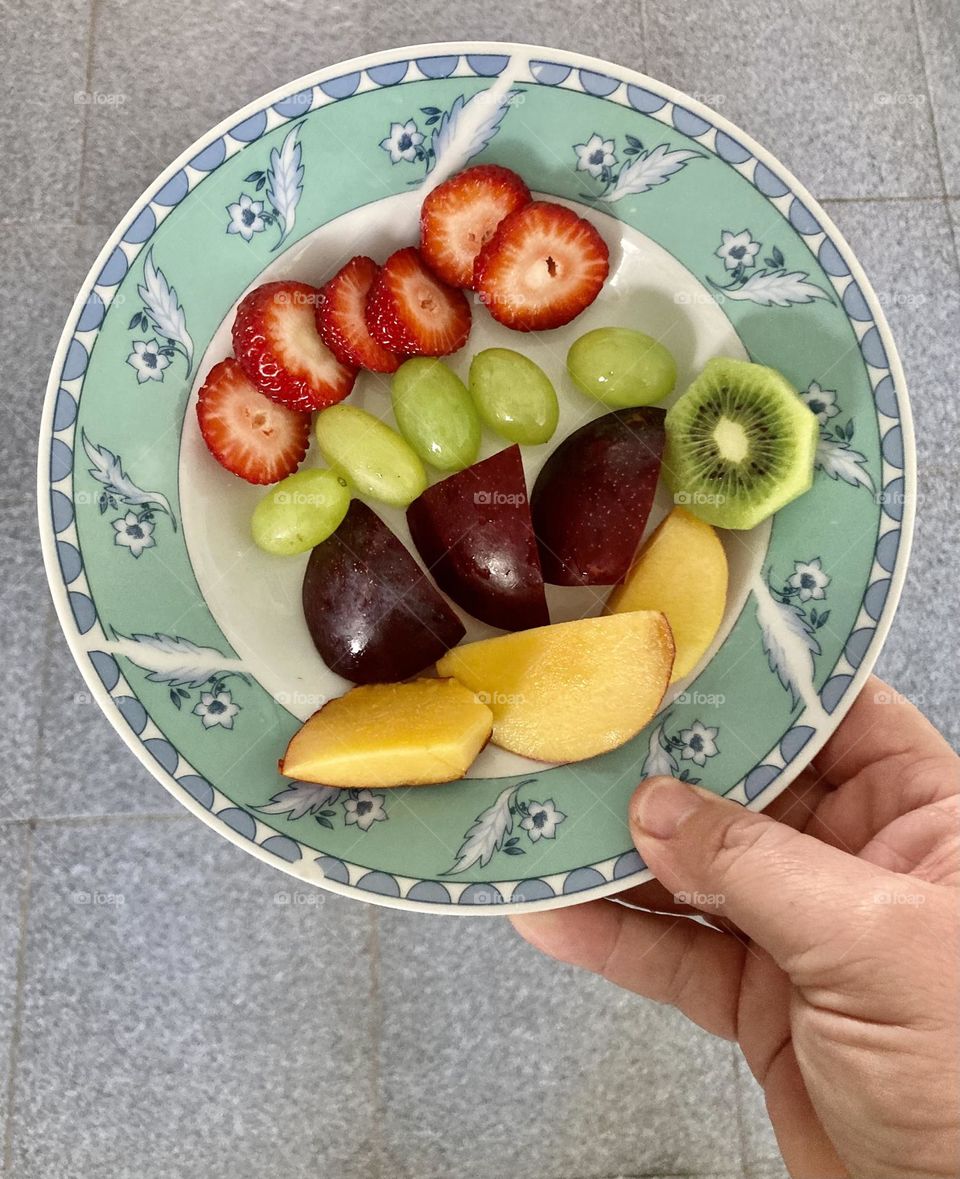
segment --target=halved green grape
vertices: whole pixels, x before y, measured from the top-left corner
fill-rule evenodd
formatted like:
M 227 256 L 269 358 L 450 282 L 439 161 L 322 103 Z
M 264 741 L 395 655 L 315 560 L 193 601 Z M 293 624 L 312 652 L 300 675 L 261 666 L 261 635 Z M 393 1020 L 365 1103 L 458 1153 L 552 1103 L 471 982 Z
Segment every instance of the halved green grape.
M 489 348 L 476 354 L 472 360 L 469 376 L 470 390 L 481 417 L 487 426 L 511 442 L 534 445 L 545 443 L 552 437 L 557 425 L 559 414 L 557 395 L 550 380 L 540 367 L 521 353 L 506 348 Z
M 261 549 L 276 555 L 294 555 L 311 549 L 331 535 L 340 525 L 349 507 L 350 495 L 347 483 L 332 470 L 316 468 L 302 470 L 290 475 L 269 489 L 254 510 L 251 522 L 252 538 Z
M 471 465 L 478 455 L 481 438 L 481 425 L 479 417 L 466 387 L 457 375 L 439 359 L 428 357 L 406 359 L 392 377 L 392 404 L 400 431 L 421 459 L 439 470 L 447 472 L 459 471 Z
M 656 404 L 672 392 L 676 382 L 676 366 L 673 356 L 663 345 L 645 333 L 622 327 L 607 327 L 592 330 L 579 337 L 569 349 L 567 359 L 568 372 L 575 383 L 584 393 L 613 408 L 626 408 Z
M 352 485 L 360 495 L 394 506 L 405 507 L 420 495 L 427 485 L 427 477 L 422 463 L 411 447 L 397 432 L 373 415 L 357 407 L 339 404 L 321 411 L 317 416 L 315 428 L 320 449 L 327 462 Z

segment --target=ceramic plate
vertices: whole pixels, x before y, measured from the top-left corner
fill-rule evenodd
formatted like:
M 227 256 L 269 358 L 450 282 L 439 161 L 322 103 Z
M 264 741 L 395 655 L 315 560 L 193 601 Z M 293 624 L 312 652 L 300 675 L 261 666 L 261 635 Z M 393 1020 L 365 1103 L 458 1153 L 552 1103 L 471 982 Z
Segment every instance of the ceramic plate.
M 889 626 L 904 575 L 913 512 L 914 452 L 903 374 L 878 303 L 851 251 L 810 195 L 774 158 L 727 121 L 688 97 L 628 69 L 568 52 L 508 44 L 456 43 L 378 53 L 317 72 L 251 104 L 201 138 L 138 199 L 94 263 L 66 325 L 48 387 L 39 460 L 40 524 L 50 585 L 71 649 L 106 715 L 145 765 L 191 811 L 233 842 L 303 881 L 375 903 L 461 915 L 564 905 L 615 892 L 648 878 L 623 822 L 627 798 L 642 775 L 676 773 L 758 809 L 777 796 L 824 742 L 860 689 Z M 680 390 L 712 355 L 744 356 L 784 371 L 820 421 L 814 488 L 752 533 L 727 535 L 732 590 L 718 642 L 694 676 L 675 686 L 654 722 L 623 748 L 585 763 L 552 768 L 489 749 L 462 783 L 411 790 L 343 792 L 280 778 L 276 758 L 303 718 L 348 685 L 324 667 L 309 640 L 298 602 L 305 559 L 271 559 L 251 546 L 247 527 L 257 493 L 211 461 L 195 428 L 195 395 L 211 365 L 227 354 L 234 307 L 249 288 L 284 275 L 320 283 L 356 252 L 378 256 L 416 240 L 417 211 L 426 189 L 470 162 L 493 161 L 518 170 L 537 193 L 569 204 L 595 223 L 611 247 L 611 279 L 596 303 L 569 328 L 527 339 L 498 326 L 478 304 L 470 344 L 452 363 L 462 373 L 474 351 L 495 343 L 524 349 L 552 375 L 564 405 L 557 441 L 589 413 L 563 372 L 566 347 L 583 330 L 609 323 L 632 324 L 661 338 L 678 359 Z M 381 379 L 364 376 L 352 400 L 389 418 L 389 395 Z M 597 596 L 558 592 L 551 596 L 554 620 L 597 610 Z M 527 479 L 533 479 L 550 446 L 526 451 Z M 406 539 L 402 513 L 386 514 Z M 650 526 L 672 505 L 662 498 Z

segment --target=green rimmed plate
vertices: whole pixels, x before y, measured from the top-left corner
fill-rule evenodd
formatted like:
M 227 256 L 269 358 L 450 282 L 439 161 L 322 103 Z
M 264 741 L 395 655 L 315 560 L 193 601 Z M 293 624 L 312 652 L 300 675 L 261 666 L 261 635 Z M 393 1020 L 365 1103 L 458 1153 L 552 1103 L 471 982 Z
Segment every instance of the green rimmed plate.
M 98 257 L 71 312 L 51 374 L 39 449 L 40 525 L 51 588 L 70 646 L 105 713 L 145 764 L 191 810 L 233 841 L 306 881 L 377 903 L 463 915 L 548 907 L 608 894 L 647 878 L 624 825 L 625 802 L 641 775 L 674 772 L 758 808 L 777 795 L 828 737 L 863 682 L 887 631 L 905 572 L 914 502 L 914 455 L 903 375 L 879 306 L 848 246 L 805 190 L 765 151 L 701 104 L 633 71 L 571 53 L 516 45 L 455 43 L 382 52 L 318 72 L 251 104 L 198 141 L 136 203 Z M 563 406 L 557 440 L 591 413 L 563 375 L 563 357 L 574 335 L 605 323 L 633 324 L 662 338 L 678 359 L 680 389 L 712 354 L 748 357 L 784 370 L 819 418 L 821 436 L 814 489 L 753 533 L 728 536 L 732 594 L 711 655 L 634 741 L 611 754 L 574 766 L 544 767 L 490 748 L 462 783 L 414 790 L 341 792 L 279 778 L 276 757 L 302 719 L 347 685 L 324 667 L 309 642 L 298 604 L 303 561 L 270 559 L 251 547 L 247 525 L 257 494 L 212 463 L 195 429 L 193 399 L 210 365 L 228 353 L 233 308 L 247 289 L 276 276 L 322 281 L 353 253 L 384 254 L 415 239 L 418 207 L 427 187 L 469 163 L 485 159 L 516 168 L 536 192 L 572 205 L 595 222 L 611 247 L 612 277 L 600 300 L 570 327 L 520 344 L 555 379 Z M 481 347 L 518 344 L 476 305 L 474 331 L 458 369 Z M 358 385 L 354 402 L 388 417 L 386 387 L 371 375 Z M 551 602 L 555 621 L 597 608 L 594 597 L 556 593 Z M 549 448 L 527 448 L 526 468 L 533 479 Z M 402 515 L 383 514 L 406 537 Z M 491 633 L 471 622 L 469 638 Z

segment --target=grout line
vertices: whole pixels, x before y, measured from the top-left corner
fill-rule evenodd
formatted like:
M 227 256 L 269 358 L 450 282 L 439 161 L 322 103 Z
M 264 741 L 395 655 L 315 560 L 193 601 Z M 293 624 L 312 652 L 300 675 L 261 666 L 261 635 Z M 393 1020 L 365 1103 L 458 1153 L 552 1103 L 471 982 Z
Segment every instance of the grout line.
M 949 195 L 946 177 L 946 173 L 931 89 L 928 57 L 923 28 L 918 9 L 918 0 L 911 0 L 911 8 L 914 20 L 917 38 L 921 53 L 924 83 L 931 131 L 947 219 L 953 249 L 955 265 L 960 269 L 960 248 L 958 244 L 956 227 L 950 210 L 945 203 L 955 198 Z
M 734 1076 L 735 1116 L 737 1135 L 740 1152 L 740 1165 L 742 1173 L 746 1175 L 749 1169 L 748 1160 L 747 1137 L 743 1103 L 741 1051 L 737 1043 L 731 1043 L 731 1064 Z
M 181 813 L 149 812 L 108 813 L 97 815 L 67 815 L 47 817 L 36 816 L 8 819 L 0 819 L 0 829 L 24 826 L 31 828 L 50 827 L 80 828 L 94 826 L 101 823 L 122 822 L 182 822 L 193 821 L 195 817 L 183 807 Z
M 822 205 L 829 203 L 895 203 L 918 202 L 937 202 L 958 199 L 954 196 L 937 194 L 915 194 L 913 195 L 886 195 L 864 196 L 819 196 L 815 199 Z
M 650 58 L 649 50 L 648 27 L 647 0 L 639 0 L 640 27 L 641 33 L 641 57 L 640 70 L 644 73 L 649 73 L 648 66 Z
M 23 871 L 19 904 L 19 937 L 16 968 L 15 996 L 10 1045 L 8 1060 L 7 1098 L 2 1162 L 4 1174 L 12 1174 L 16 1080 L 18 1068 L 26 976 L 27 941 L 31 893 L 34 839 L 32 825 L 28 825 L 25 842 Z
M 81 214 L 85 187 L 89 124 L 93 105 L 88 101 L 84 106 L 80 137 L 80 151 L 76 202 L 74 220 L 77 226 L 82 225 Z M 86 45 L 85 50 L 84 89 L 88 94 L 92 91 L 95 39 L 101 0 L 89 0 L 89 13 Z
M 385 1173 L 384 1111 L 383 1106 L 381 1064 L 383 1017 L 380 946 L 380 916 L 377 906 L 370 906 L 368 947 L 370 978 L 370 1008 L 369 1023 L 372 1115 L 370 1122 L 373 1126 L 373 1173 L 371 1179 L 381 1179 Z

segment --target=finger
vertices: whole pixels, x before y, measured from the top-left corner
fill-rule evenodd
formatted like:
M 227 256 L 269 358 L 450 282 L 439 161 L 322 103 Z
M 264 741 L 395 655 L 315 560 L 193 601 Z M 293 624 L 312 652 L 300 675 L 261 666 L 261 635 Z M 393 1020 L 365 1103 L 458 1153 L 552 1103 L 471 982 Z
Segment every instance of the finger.
M 807 768 L 763 811 L 767 815 L 799 830 L 804 830 L 823 798 L 830 790 L 813 769 Z M 615 900 L 653 912 L 689 915 L 699 913 L 697 909 L 681 899 L 684 894 L 676 894 L 666 888 L 660 881 L 654 879 L 616 893 Z
M 740 941 L 682 917 L 660 916 L 630 909 L 602 900 L 567 908 L 513 917 L 514 928 L 530 943 L 548 955 L 599 974 L 611 982 L 661 1003 L 672 1004 L 705 1030 L 732 1040 L 736 1037 L 737 1002 L 746 948 Z
M 834 946 L 835 956 L 849 943 L 860 915 L 858 908 L 870 911 L 879 880 L 891 874 L 721 797 L 671 778 L 654 778 L 642 783 L 634 795 L 629 809 L 631 832 L 641 856 L 668 890 L 685 893 L 690 903 L 703 910 L 722 914 L 770 952 L 776 962 L 789 973 L 813 948 Z M 829 955 L 814 960 L 829 962 Z

